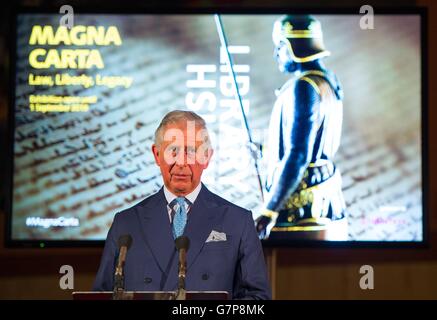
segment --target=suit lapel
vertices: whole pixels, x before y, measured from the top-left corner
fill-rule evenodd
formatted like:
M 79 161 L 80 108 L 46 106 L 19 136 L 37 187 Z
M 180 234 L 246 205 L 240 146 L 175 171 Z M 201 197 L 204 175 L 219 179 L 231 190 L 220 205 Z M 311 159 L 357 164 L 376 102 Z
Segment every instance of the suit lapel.
M 197 200 L 190 211 L 188 221 L 184 234 L 190 239 L 190 246 L 187 255 L 187 269 L 191 266 L 201 251 L 214 225 L 216 219 L 221 216 L 219 206 L 208 189 L 203 184 Z
M 144 205 L 144 210 L 141 211 L 143 215 L 140 220 L 143 226 L 145 240 L 162 272 L 165 274 L 168 272 L 168 265 L 171 258 L 175 251 L 175 247 L 168 215 L 167 204 L 164 193 L 162 188 L 149 202 Z

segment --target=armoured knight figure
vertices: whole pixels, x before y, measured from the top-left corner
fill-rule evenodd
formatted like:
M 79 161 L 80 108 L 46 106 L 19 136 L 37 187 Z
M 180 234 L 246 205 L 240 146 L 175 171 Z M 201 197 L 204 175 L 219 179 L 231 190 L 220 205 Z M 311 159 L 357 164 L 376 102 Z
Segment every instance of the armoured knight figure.
M 320 22 L 311 16 L 305 15 L 286 15 L 275 21 L 272 35 L 275 48 L 274 55 L 282 72 L 295 74 L 276 93 L 277 99 L 272 111 L 269 128 L 268 155 L 268 169 L 265 187 L 267 192 L 262 215 L 256 220 L 259 237 L 263 239 L 279 240 L 294 239 L 347 240 L 347 224 L 345 206 L 341 186 L 341 174 L 332 161 L 340 143 L 342 120 L 342 90 L 339 82 L 334 74 L 326 69 L 321 60 L 330 54 L 324 46 Z

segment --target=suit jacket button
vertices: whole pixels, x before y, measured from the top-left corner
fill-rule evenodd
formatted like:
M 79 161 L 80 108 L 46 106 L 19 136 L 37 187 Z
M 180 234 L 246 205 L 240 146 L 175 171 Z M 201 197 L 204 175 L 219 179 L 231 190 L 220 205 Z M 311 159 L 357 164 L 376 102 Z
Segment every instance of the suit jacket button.
M 148 277 L 145 277 L 144 280 L 145 283 L 148 284 L 152 282 L 152 278 Z
M 205 273 L 205 274 L 202 275 L 202 280 L 208 280 L 209 276 L 209 275 Z

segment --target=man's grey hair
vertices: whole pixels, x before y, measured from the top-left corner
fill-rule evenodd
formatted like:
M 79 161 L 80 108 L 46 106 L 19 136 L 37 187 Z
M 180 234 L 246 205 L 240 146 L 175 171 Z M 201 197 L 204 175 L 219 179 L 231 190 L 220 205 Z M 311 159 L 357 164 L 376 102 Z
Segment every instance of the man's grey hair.
M 203 142 L 210 146 L 210 140 L 205 121 L 203 118 L 194 112 L 191 111 L 175 110 L 166 114 L 159 125 L 155 132 L 155 139 L 154 144 L 159 147 L 162 142 L 164 135 L 164 130 L 167 125 L 172 124 L 180 123 L 182 121 L 194 121 L 196 126 L 201 128 L 205 130 L 205 134 Z

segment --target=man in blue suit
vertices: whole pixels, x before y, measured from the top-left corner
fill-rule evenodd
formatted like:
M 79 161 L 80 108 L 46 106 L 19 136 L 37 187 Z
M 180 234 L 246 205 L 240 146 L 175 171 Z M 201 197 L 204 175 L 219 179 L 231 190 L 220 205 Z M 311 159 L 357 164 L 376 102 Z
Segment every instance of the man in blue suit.
M 204 120 L 194 112 L 182 111 L 172 111 L 165 116 L 155 133 L 155 143 L 152 148 L 156 163 L 160 168 L 164 185 L 158 192 L 132 207 L 116 215 L 107 237 L 99 271 L 96 277 L 93 289 L 100 291 L 112 291 L 114 284 L 114 273 L 119 251 L 117 243 L 120 236 L 128 234 L 133 238 L 132 245 L 127 253 L 125 267 L 125 290 L 134 291 L 173 291 L 177 289 L 178 279 L 178 257 L 174 239 L 182 235 L 189 238 L 190 244 L 187 256 L 186 290 L 201 291 L 227 291 L 233 299 L 271 299 L 262 247 L 256 232 L 251 212 L 235 205 L 209 191 L 200 181 L 203 170 L 207 168 L 213 152 Z

